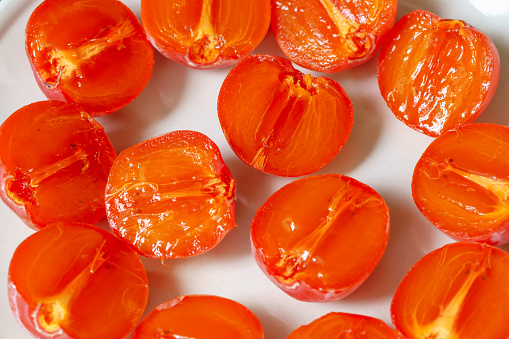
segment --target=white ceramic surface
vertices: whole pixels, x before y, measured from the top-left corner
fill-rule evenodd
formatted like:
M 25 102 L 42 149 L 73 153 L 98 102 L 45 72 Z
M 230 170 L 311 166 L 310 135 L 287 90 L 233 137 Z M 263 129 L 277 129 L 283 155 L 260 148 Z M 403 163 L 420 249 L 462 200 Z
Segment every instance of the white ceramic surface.
M 372 316 L 391 324 L 389 308 L 394 291 L 408 269 L 426 253 L 452 241 L 437 230 L 419 213 L 411 198 L 410 184 L 413 166 L 432 139 L 410 129 L 397 120 L 388 109 L 379 93 L 376 77 L 376 58 L 359 67 L 329 76 L 343 86 L 353 102 L 355 118 L 352 134 L 345 147 L 333 161 L 318 173 L 341 173 L 355 178 L 371 186 L 381 194 L 390 208 L 391 234 L 387 249 L 380 263 L 365 283 L 353 294 L 342 300 L 324 304 L 300 302 L 289 297 L 270 282 L 256 265 L 251 255 L 249 227 L 256 210 L 275 190 L 294 179 L 269 176 L 248 167 L 233 154 L 223 135 L 217 119 L 216 102 L 220 86 L 230 68 L 210 70 L 194 70 L 177 64 L 156 53 L 154 71 L 148 86 L 134 102 L 112 115 L 98 119 L 105 128 L 117 152 L 153 136 L 179 129 L 190 129 L 203 132 L 216 142 L 237 183 L 237 227 L 212 251 L 197 257 L 166 262 L 164 266 L 157 260 L 143 258 L 149 279 L 150 291 L 146 314 L 159 304 L 182 294 L 213 294 L 233 299 L 250 308 L 262 322 L 267 339 L 284 338 L 294 329 L 332 311 L 348 312 Z M 409 0 L 399 2 L 398 18 L 414 9 L 421 8 L 446 18 L 461 19 L 481 29 L 494 40 L 501 56 L 501 74 L 499 86 L 492 103 L 477 121 L 509 124 L 509 2 L 505 0 Z M 30 13 L 42 1 L 24 0 L 0 0 L 0 123 L 16 110 L 32 102 L 46 99 L 35 83 L 24 49 L 24 29 Z M 21 339 L 30 337 L 15 321 L 8 304 L 6 283 L 10 258 L 20 242 L 32 233 L 5 204 L 0 202 L 0 339 Z M 254 52 L 282 55 L 271 33 Z M 140 17 L 139 0 L 124 1 Z M 100 225 L 108 229 L 107 223 L 103 220 Z

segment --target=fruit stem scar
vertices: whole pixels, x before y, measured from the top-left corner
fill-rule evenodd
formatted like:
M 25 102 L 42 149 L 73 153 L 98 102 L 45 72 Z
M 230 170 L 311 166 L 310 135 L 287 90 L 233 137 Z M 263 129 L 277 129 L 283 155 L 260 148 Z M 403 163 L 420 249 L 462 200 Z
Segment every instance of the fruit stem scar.
M 345 185 L 336 192 L 330 201 L 327 214 L 323 221 L 306 236 L 302 237 L 290 250 L 283 252 L 279 260 L 276 264 L 276 268 L 281 271 L 279 274 L 281 280 L 285 282 L 292 282 L 299 273 L 299 266 L 306 267 L 311 260 L 314 253 L 323 239 L 325 239 L 327 234 L 341 214 L 348 210 L 356 209 L 371 200 L 371 198 L 360 202 L 355 201 L 360 197 L 360 191 L 356 191 L 350 196 L 346 196 L 350 190 L 349 185 Z
M 441 306 L 438 316 L 429 323 L 422 327 L 422 329 L 417 334 L 417 338 L 452 339 L 458 339 L 459 337 L 454 328 L 456 322 L 460 312 L 464 305 L 464 302 L 474 282 L 480 277 L 484 277 L 486 273 L 491 267 L 491 254 L 492 250 L 489 247 L 483 254 L 481 258 L 475 262 L 471 263 L 464 274 L 465 274 L 466 278 L 459 289 L 445 306 Z
M 85 287 L 93 275 L 101 265 L 107 261 L 105 257 L 104 259 L 105 251 L 104 247 L 107 240 L 103 240 L 101 246 L 97 249 L 94 257 L 90 263 L 82 270 L 57 294 L 47 298 L 40 303 L 38 305 L 34 312 L 34 318 L 37 319 L 37 323 L 45 333 L 52 333 L 58 331 L 61 327 L 62 322 L 65 321 L 68 314 L 69 307 L 72 301 Z
M 92 62 L 92 59 L 107 49 L 116 46 L 117 50 L 124 48 L 123 40 L 132 36 L 136 33 L 134 27 L 130 21 L 126 19 L 120 22 L 114 27 L 109 26 L 103 27 L 96 37 L 89 40 L 80 46 L 66 50 L 56 49 L 52 50 L 49 54 L 50 62 L 52 66 L 49 74 L 46 72 L 40 74 L 45 78 L 45 82 L 49 85 L 57 85 L 61 79 L 69 79 L 73 74 L 80 75 L 80 66 L 88 62 Z M 56 78 L 56 81 L 49 81 L 49 78 Z M 106 32 L 102 37 L 99 36 Z
M 36 171 L 29 174 L 31 178 L 29 185 L 34 188 L 38 187 L 42 181 L 53 175 L 59 171 L 66 168 L 70 166 L 76 162 L 82 162 L 83 164 L 81 174 L 88 168 L 89 164 L 87 157 L 87 153 L 81 148 L 73 148 L 77 150 L 69 156 L 56 162 L 43 167 Z
M 214 30 L 211 20 L 212 4 L 212 0 L 203 0 L 203 2 L 200 20 L 197 26 L 193 32 L 193 42 L 188 51 L 191 60 L 202 64 L 206 64 L 214 62 L 219 56 L 219 51 L 216 47 L 218 46 L 219 42 Z

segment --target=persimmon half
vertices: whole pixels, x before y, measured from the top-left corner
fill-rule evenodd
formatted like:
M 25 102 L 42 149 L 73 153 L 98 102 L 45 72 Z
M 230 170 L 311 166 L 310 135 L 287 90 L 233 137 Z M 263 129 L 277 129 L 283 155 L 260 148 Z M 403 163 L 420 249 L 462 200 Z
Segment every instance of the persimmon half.
M 11 308 L 18 322 L 36 338 L 72 339 L 102 339 L 123 338 L 133 330 L 143 314 L 148 298 L 148 284 L 145 270 L 137 254 L 129 246 L 109 232 L 95 226 L 83 223 L 56 223 L 46 227 L 28 237 L 16 248 L 10 263 L 8 278 L 8 294 Z
M 406 15 L 397 22 L 382 46 L 378 61 L 378 80 L 380 91 L 388 106 L 397 118 L 411 128 L 427 135 L 435 137 L 446 131 L 460 126 L 477 118 L 484 110 L 492 99 L 498 83 L 500 71 L 500 61 L 497 49 L 491 39 L 480 31 L 463 21 L 444 19 L 426 11 L 416 10 Z
M 393 26 L 396 18 L 398 0 L 374 0 L 352 1 L 328 0 L 271 0 L 272 6 L 272 13 L 271 26 L 277 41 L 284 54 L 293 62 L 307 69 L 329 73 L 336 72 L 362 64 L 372 58 L 379 48 L 384 36 Z
M 109 223 L 114 233 L 132 245 L 142 255 L 153 258 L 170 259 L 186 257 L 200 254 L 216 246 L 230 230 L 236 226 L 234 209 L 235 191 L 235 182 L 223 160 L 217 146 L 206 136 L 196 131 L 174 131 L 145 141 L 121 152 L 111 169 L 106 188 L 106 212 Z
M 103 128 L 96 120 L 73 104 L 56 101 L 42 101 L 30 104 L 21 108 L 8 117 L 0 127 L 0 197 L 30 228 L 39 229 L 49 224 L 61 221 L 74 221 L 94 224 L 105 216 L 104 191 L 109 171 L 117 156 Z
M 222 297 L 210 295 L 186 295 L 178 297 L 160 305 L 142 320 L 132 335 L 131 339 L 159 338 L 177 339 L 182 338 L 205 339 L 223 339 L 227 338 L 244 339 L 264 339 L 262 326 L 257 317 L 247 308 L 238 302 Z
M 509 325 L 507 321 L 507 315 L 509 311 L 509 253 L 490 245 L 471 242 L 456 242 L 430 252 L 415 264 L 402 280 L 394 295 L 391 306 L 391 314 L 394 325 L 403 338 L 414 339 L 476 339 L 481 338 L 504 339 L 509 337 Z
M 169 59 L 190 67 L 199 69 L 214 68 L 230 65 L 249 54 L 264 38 L 270 26 L 270 0 L 201 0 L 197 1 L 175 0 L 141 0 L 141 16 L 143 24 L 152 43 L 156 49 Z
M 382 197 L 370 187 L 352 178 L 336 174 L 325 174 L 302 178 L 284 186 L 273 194 L 257 211 L 251 226 L 252 251 L 256 262 L 269 279 L 290 296 L 302 301 L 325 302 L 346 297 L 361 285 L 371 273 L 381 258 L 387 245 L 389 234 L 389 218 L 388 209 Z
M 300 327 L 293 331 L 286 339 L 305 339 L 328 338 L 335 338 L 368 339 L 372 338 L 383 339 L 396 339 L 396 332 L 381 320 L 368 316 L 338 312 L 331 312 L 313 321 L 309 324 Z
M 218 99 L 218 116 L 224 134 L 232 149 L 240 159 L 250 166 L 266 173 L 282 176 L 301 176 L 315 172 L 322 168 L 334 158 L 346 143 L 353 125 L 353 106 L 343 88 L 333 80 L 323 77 L 314 78 L 295 69 L 287 59 L 281 57 L 268 55 L 249 55 L 232 68 L 222 85 Z
M 460 128 L 443 133 L 432 142 L 422 155 L 415 167 L 412 182 L 412 195 L 417 206 L 424 216 L 438 228 L 456 240 L 469 240 L 486 242 L 493 245 L 499 245 L 509 242 L 509 127 L 500 125 L 485 123 L 470 123 Z
M 90 114 L 94 116 L 109 114 L 125 106 L 140 94 L 150 79 L 153 66 L 153 49 L 145 34 L 143 27 L 129 8 L 118 0 L 45 0 L 33 11 L 26 26 L 26 52 L 36 79 L 44 94 L 50 99 L 75 103 Z

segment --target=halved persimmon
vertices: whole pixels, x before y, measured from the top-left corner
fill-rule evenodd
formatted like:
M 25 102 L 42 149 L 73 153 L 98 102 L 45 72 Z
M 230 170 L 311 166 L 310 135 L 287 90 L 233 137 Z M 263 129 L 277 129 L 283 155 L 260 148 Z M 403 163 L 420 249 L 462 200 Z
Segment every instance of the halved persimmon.
M 224 134 L 232 149 L 240 159 L 250 166 L 266 173 L 283 176 L 301 176 L 315 172 L 322 168 L 334 158 L 345 144 L 350 134 L 353 123 L 353 108 L 351 102 L 342 87 L 333 80 L 323 77 L 314 78 L 295 69 L 287 59 L 281 57 L 268 55 L 250 55 L 237 64 L 229 73 L 223 83 L 218 97 L 218 116 Z
M 257 211 L 251 226 L 252 249 L 255 260 L 265 274 L 280 288 L 289 295 L 299 300 L 306 301 L 324 302 L 342 298 L 353 292 L 366 280 L 380 260 L 385 250 L 389 235 L 389 218 L 388 209 L 382 197 L 370 187 L 352 178 L 336 174 L 326 174 L 307 177 L 292 182 L 274 193 Z
M 21 108 L 8 117 L 0 127 L 0 196 L 9 207 L 31 228 L 38 229 L 55 222 L 64 221 L 84 222 L 94 224 L 105 216 L 104 191 L 109 171 L 117 156 L 102 126 L 90 116 L 75 105 L 58 101 L 42 101 L 30 104 Z
M 470 123 L 458 129 L 445 132 L 434 140 L 422 155 L 415 167 L 412 182 L 412 195 L 417 206 L 424 216 L 438 228 L 456 240 L 470 240 L 486 242 L 493 245 L 499 245 L 509 242 L 509 127 L 500 125 L 484 123 Z
M 396 332 L 381 320 L 372 317 L 354 314 L 338 312 L 331 312 L 313 321 L 309 324 L 300 327 L 293 331 L 286 339 L 306 339 L 329 338 L 335 338 L 368 339 L 372 338 L 381 339 L 396 339 Z
M 190 67 L 199 69 L 220 67 L 232 64 L 247 55 L 263 40 L 270 26 L 270 0 L 202 0 L 196 1 L 174 0 L 141 0 L 141 15 L 143 24 L 155 48 L 169 59 Z
M 384 35 L 393 27 L 396 17 L 398 0 L 374 0 L 352 1 L 328 0 L 272 0 L 272 15 L 271 26 L 277 41 L 285 55 L 293 62 L 305 68 L 317 71 L 332 73 L 356 66 L 365 62 L 372 58 L 380 46 Z
M 477 118 L 487 106 L 493 97 L 498 83 L 500 71 L 500 59 L 496 48 L 491 39 L 481 32 L 463 21 L 444 19 L 426 11 L 417 10 L 401 18 L 388 35 L 386 41 L 382 46 L 378 62 L 378 80 L 381 93 L 388 106 L 397 118 L 413 129 L 430 136 L 435 137 L 446 131 L 460 126 Z
M 234 214 L 235 182 L 223 161 L 219 150 L 212 140 L 201 133 L 192 131 L 175 131 L 145 141 L 121 152 L 111 169 L 106 188 L 106 212 L 109 223 L 114 233 L 135 247 L 140 254 L 151 258 L 169 259 L 185 257 L 200 254 L 216 246 L 232 228 L 236 226 Z
M 116 0 L 44 0 L 34 11 L 28 21 L 26 28 L 26 51 L 36 79 L 44 94 L 50 99 L 75 103 L 94 117 L 113 112 L 125 106 L 141 93 L 150 79 L 153 66 L 153 50 L 139 21 L 127 6 Z
M 136 252 L 112 234 L 100 228 L 85 223 L 56 223 L 46 227 L 28 237 L 17 248 L 10 263 L 8 281 L 8 293 L 11 308 L 18 322 L 36 338 L 81 339 L 100 339 L 123 338 L 132 331 L 143 314 L 148 298 L 148 284 L 145 270 Z
M 412 267 L 398 287 L 392 300 L 391 311 L 393 323 L 402 338 L 415 339 L 435 338 L 440 339 L 476 339 L 481 338 L 504 339 L 509 337 L 509 325 L 507 321 L 507 315 L 509 311 L 509 253 L 489 245 L 470 242 L 456 242 L 428 253 Z
M 160 305 L 142 320 L 130 339 L 163 338 L 224 339 L 228 338 L 243 339 L 263 339 L 264 335 L 261 324 L 255 315 L 248 308 L 237 302 L 223 297 L 208 295 L 188 295 L 178 297 Z

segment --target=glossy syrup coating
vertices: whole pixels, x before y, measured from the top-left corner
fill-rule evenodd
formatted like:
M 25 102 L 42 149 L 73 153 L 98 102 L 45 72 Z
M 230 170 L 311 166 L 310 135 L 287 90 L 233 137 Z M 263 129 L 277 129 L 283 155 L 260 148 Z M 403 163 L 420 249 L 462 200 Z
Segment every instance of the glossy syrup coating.
M 329 73 L 336 72 L 362 64 L 372 58 L 378 50 L 385 34 L 391 29 L 395 22 L 398 2 L 394 0 L 358 0 L 354 1 L 332 0 L 271 0 L 272 6 L 272 13 L 271 26 L 277 41 L 285 55 L 293 62 L 307 69 Z
M 160 305 L 142 320 L 132 335 L 131 339 L 161 338 L 170 339 L 190 338 L 197 339 L 223 339 L 227 338 L 244 339 L 264 339 L 263 329 L 260 322 L 250 310 L 238 302 L 223 297 L 208 295 L 186 295 L 178 297 Z
M 456 240 L 469 240 L 485 242 L 494 245 L 500 245 L 509 242 L 509 127 L 500 125 L 485 123 L 470 123 L 460 128 L 443 133 L 432 142 L 422 155 L 414 169 L 412 184 L 412 195 L 417 206 L 424 216 L 438 228 Z
M 341 86 L 334 81 L 325 77 L 314 78 L 295 69 L 289 60 L 281 57 L 268 55 L 250 55 L 238 63 L 229 73 L 223 83 L 218 98 L 218 117 L 226 139 L 237 156 L 250 166 L 266 173 L 282 176 L 300 176 L 316 172 L 330 162 L 338 153 L 346 143 L 353 125 L 353 107 L 349 98 Z
M 127 6 L 116 0 L 50 0 L 42 2 L 34 11 L 26 24 L 26 52 L 36 79 L 44 94 L 50 99 L 75 103 L 90 114 L 96 116 L 108 114 L 118 110 L 126 105 L 139 95 L 149 81 L 153 66 L 153 50 L 139 21 Z
M 236 226 L 234 210 L 235 190 L 235 182 L 226 166 L 216 145 L 206 136 L 198 132 L 190 131 L 174 131 L 148 140 L 125 150 L 120 153 L 110 172 L 106 189 L 106 211 L 109 223 L 114 233 L 132 245 L 141 254 L 148 257 L 167 259 L 186 257 L 200 254 L 216 246 L 230 230 Z
M 397 339 L 396 332 L 381 320 L 367 316 L 340 312 L 331 312 L 317 319 L 306 325 L 301 326 L 292 332 L 286 339 L 314 339 L 318 338 L 325 339 L 334 339 L 338 338 L 345 339 Z
M 123 338 L 133 330 L 143 314 L 148 298 L 148 284 L 145 270 L 136 252 L 111 233 L 90 224 L 78 223 L 55 223 L 44 228 L 25 239 L 17 248 L 10 262 L 8 280 L 8 294 L 11 308 L 18 322 L 36 338 L 79 339 L 102 339 Z
M 504 339 L 509 337 L 509 326 L 507 319 L 509 308 L 509 253 L 486 244 L 470 242 L 457 242 L 442 247 L 427 254 L 414 265 L 406 275 L 395 292 L 391 306 L 392 321 L 402 338 L 415 339 L 476 339 L 481 338 Z
M 102 126 L 94 119 L 75 105 L 57 101 L 41 101 L 24 106 L 8 117 L 0 127 L 0 198 L 30 227 L 38 229 L 59 221 L 70 221 L 96 223 L 105 216 L 104 191 L 109 171 L 116 157 L 115 152 Z
M 270 22 L 270 0 L 204 0 L 196 1 L 174 0 L 141 0 L 141 15 L 143 24 L 154 47 L 166 57 L 189 67 L 200 69 L 216 68 L 233 64 L 250 53 L 264 38 L 269 28 Z
M 435 137 L 446 131 L 460 126 L 477 118 L 484 110 L 491 100 L 497 87 L 500 73 L 500 61 L 497 49 L 491 39 L 481 32 L 463 21 L 444 19 L 423 10 L 417 10 L 406 15 L 394 26 L 381 49 L 378 64 L 378 80 L 381 93 L 388 106 L 397 118 L 413 129 L 430 136 Z
M 337 174 L 326 174 L 306 177 L 292 182 L 274 193 L 258 210 L 251 225 L 252 250 L 256 262 L 269 279 L 290 296 L 302 301 L 325 302 L 343 298 L 359 287 L 367 278 L 381 259 L 387 245 L 389 234 L 389 218 L 388 209 L 383 199 L 371 188 L 355 179 Z

